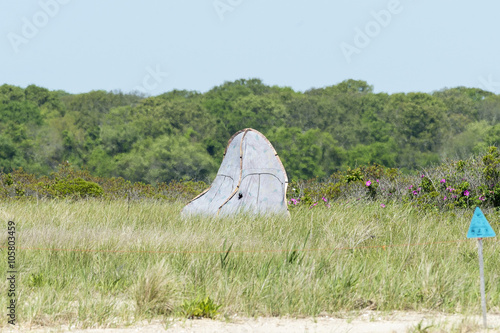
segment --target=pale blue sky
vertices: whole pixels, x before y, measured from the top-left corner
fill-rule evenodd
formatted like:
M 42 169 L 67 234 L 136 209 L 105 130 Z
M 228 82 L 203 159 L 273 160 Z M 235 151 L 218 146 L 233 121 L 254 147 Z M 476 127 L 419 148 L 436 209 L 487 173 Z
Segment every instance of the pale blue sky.
M 363 80 L 373 85 L 376 92 L 432 91 L 455 86 L 479 87 L 500 94 L 500 1 L 378 0 L 367 1 L 353 0 L 190 0 L 146 0 L 142 1 L 120 0 L 0 0 L 0 84 L 7 83 L 24 87 L 30 84 L 77 93 L 100 89 L 129 91 L 139 89 L 153 96 L 174 89 L 186 89 L 204 92 L 224 82 L 244 78 L 259 78 L 269 85 L 288 86 L 299 91 L 336 84 L 349 78 Z

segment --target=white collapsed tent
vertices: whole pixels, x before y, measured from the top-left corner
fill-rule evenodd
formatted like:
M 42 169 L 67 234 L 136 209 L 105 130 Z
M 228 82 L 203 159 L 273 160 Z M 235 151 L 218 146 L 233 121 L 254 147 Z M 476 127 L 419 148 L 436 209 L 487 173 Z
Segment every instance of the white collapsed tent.
M 254 129 L 248 128 L 238 132 L 231 137 L 225 150 L 224 157 L 216 177 L 210 187 L 188 203 L 182 211 L 183 215 L 199 214 L 212 215 L 229 215 L 237 213 L 244 213 L 259 214 L 270 213 L 284 215 L 289 215 L 287 204 L 286 195 L 288 180 L 285 170 L 274 148 L 264 135 Z

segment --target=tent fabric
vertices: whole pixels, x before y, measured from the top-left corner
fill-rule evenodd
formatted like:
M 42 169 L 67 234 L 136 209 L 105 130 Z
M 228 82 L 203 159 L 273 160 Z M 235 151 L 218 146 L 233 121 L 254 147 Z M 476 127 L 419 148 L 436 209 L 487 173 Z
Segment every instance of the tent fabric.
M 192 200 L 185 206 L 182 213 L 186 215 L 194 214 L 217 215 L 230 215 L 238 213 L 254 213 L 258 214 L 269 213 L 289 215 L 286 197 L 288 179 L 285 170 L 274 148 L 264 135 L 254 129 L 248 128 L 238 132 L 231 137 L 225 150 L 224 157 L 216 177 L 210 187 Z

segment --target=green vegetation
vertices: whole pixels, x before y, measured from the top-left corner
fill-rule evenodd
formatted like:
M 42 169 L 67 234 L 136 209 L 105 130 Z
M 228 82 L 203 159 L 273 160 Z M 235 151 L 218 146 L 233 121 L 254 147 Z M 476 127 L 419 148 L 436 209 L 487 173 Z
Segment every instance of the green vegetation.
M 381 207 L 403 203 L 423 210 L 446 211 L 476 207 L 500 209 L 500 153 L 495 146 L 491 146 L 483 153 L 464 160 L 449 161 L 430 168 L 422 168 L 418 174 L 403 174 L 400 169 L 388 168 L 378 165 L 361 166 L 343 171 L 338 171 L 323 180 L 314 179 L 289 182 L 287 195 L 289 207 L 293 210 L 302 207 L 313 209 L 323 206 L 328 208 L 334 203 L 341 205 L 359 201 L 377 202 Z M 122 178 L 106 178 L 94 176 L 85 170 L 78 170 L 66 163 L 59 166 L 57 170 L 48 176 L 38 177 L 21 169 L 5 174 L 0 173 L 0 199 L 29 200 L 52 199 L 69 199 L 76 200 L 94 197 L 108 200 L 121 199 L 133 200 L 156 199 L 174 202 L 186 202 L 207 188 L 208 184 L 202 181 L 172 181 L 168 183 L 146 184 L 139 182 L 133 183 Z M 222 266 L 226 265 L 227 255 L 220 258 Z
M 154 97 L 99 91 L 76 95 L 30 86 L 24 89 L 7 85 L 0 86 L 0 213 L 4 220 L 16 220 L 18 320 L 24 325 L 75 325 L 82 327 L 124 325 L 146 319 L 174 316 L 212 318 L 237 313 L 247 316 L 318 315 L 365 309 L 390 310 L 431 310 L 469 313 L 478 309 L 478 272 L 476 243 L 465 239 L 473 208 L 479 205 L 498 234 L 500 215 L 500 153 L 495 145 L 500 142 L 500 96 L 482 90 L 459 87 L 431 93 L 375 94 L 367 82 L 348 80 L 337 85 L 298 93 L 289 88 L 265 86 L 259 79 L 230 81 L 205 93 L 174 91 Z M 180 209 L 189 200 L 205 189 L 217 170 L 230 135 L 245 127 L 253 127 L 268 137 L 280 155 L 290 177 L 287 195 L 292 218 L 238 216 L 231 218 L 180 218 Z M 500 274 L 491 268 L 500 266 L 498 241 L 487 239 L 484 246 L 489 311 L 500 311 Z M 421 322 L 414 330 L 423 332 L 429 328 Z M 6 293 L 0 293 L 0 303 L 7 304 Z M 0 275 L 6 276 L 6 265 L 2 265 Z M 7 235 L 2 233 L 0 240 L 5 245 Z
M 21 169 L 1 174 L 0 211 L 4 219 L 16 220 L 19 306 L 17 310 L 19 322 L 25 325 L 75 325 L 82 327 L 125 325 L 152 318 L 168 320 L 178 316 L 187 318 L 241 315 L 246 316 L 312 316 L 362 310 L 428 310 L 469 313 L 478 311 L 478 272 L 476 243 L 465 238 L 474 206 L 480 205 L 494 229 L 498 232 L 500 216 L 500 154 L 496 147 L 490 147 L 483 154 L 421 170 L 421 174 L 403 174 L 401 170 L 374 165 L 339 171 L 324 180 L 294 181 L 287 187 L 291 218 L 239 216 L 231 218 L 181 218 L 180 211 L 184 204 L 207 186 L 204 182 L 176 181 L 155 184 L 133 183 L 122 178 L 101 178 L 63 163 L 49 176 L 36 176 Z M 484 245 L 489 312 L 500 312 L 500 275 L 493 268 L 500 265 L 498 240 L 489 238 Z M 7 234 L 0 235 L 0 241 L 5 245 Z M 421 323 L 414 330 L 428 329 Z M 0 302 L 8 301 L 3 293 Z M 0 274 L 7 274 L 3 265 Z
M 492 146 L 484 153 L 465 160 L 449 161 L 433 168 L 422 169 L 419 174 L 405 175 L 399 169 L 387 168 L 377 165 L 363 166 L 332 174 L 329 178 L 322 182 L 314 180 L 291 182 L 288 196 L 292 208 L 303 204 L 311 208 L 321 205 L 329 206 L 331 202 L 338 202 L 347 204 L 351 201 L 363 199 L 378 202 L 383 208 L 387 205 L 399 202 L 407 203 L 420 209 L 440 211 L 458 208 L 470 208 L 474 206 L 500 208 L 500 154 L 496 147 Z
M 109 200 L 125 198 L 129 200 L 147 199 L 162 199 L 170 201 L 185 201 L 191 199 L 207 187 L 207 184 L 201 181 L 174 181 L 153 185 L 140 182 L 133 183 L 122 178 L 105 178 L 93 176 L 86 170 L 77 170 L 70 165 L 66 163 L 58 166 L 57 171 L 52 173 L 48 176 L 37 177 L 36 175 L 27 173 L 21 168 L 9 173 L 0 173 L 0 199 L 7 199 L 34 200 L 55 198 L 60 199 L 72 199 L 77 200 L 92 197 L 101 197 Z
M 182 314 L 186 317 L 191 319 L 196 318 L 207 318 L 214 319 L 219 313 L 218 311 L 221 305 L 215 304 L 213 300 L 209 297 L 204 298 L 206 299 L 197 299 L 191 302 L 187 301 L 184 302 L 181 307 L 182 309 Z
M 233 316 L 236 312 L 240 316 L 293 316 L 329 314 L 366 309 L 386 310 L 430 310 L 470 314 L 479 312 L 479 272 L 476 241 L 465 239 L 473 209 L 438 212 L 422 210 L 407 204 L 395 203 L 382 208 L 379 204 L 365 199 L 345 205 L 319 206 L 311 210 L 304 206 L 291 211 L 291 219 L 240 217 L 226 219 L 196 218 L 185 220 L 178 215 L 182 205 L 153 199 L 135 201 L 89 198 L 77 200 L 9 200 L 0 202 L 1 218 L 16 220 L 18 277 L 17 285 L 19 322 L 23 325 L 57 325 L 68 324 L 85 327 L 125 325 L 145 319 L 179 316 Z M 500 243 L 494 239 L 485 239 L 484 244 L 488 306 L 490 312 L 500 312 L 500 274 L 496 267 L 500 267 Z M 485 209 L 486 217 L 498 233 L 500 216 L 495 210 Z M 0 302 L 6 304 L 7 293 L 0 293 Z M 6 277 L 6 265 L 0 265 L 0 274 Z M 6 234 L 2 232 L 0 239 L 5 245 Z
M 461 87 L 441 90 L 430 94 L 422 93 L 395 94 L 373 93 L 373 87 L 362 81 L 349 80 L 327 87 L 298 93 L 287 87 L 267 86 L 257 79 L 242 80 L 222 84 L 205 93 L 176 90 L 152 97 L 116 92 L 95 91 L 74 95 L 59 91 L 52 91 L 32 85 L 24 89 L 9 85 L 0 86 L 0 170 L 9 173 L 21 167 L 31 174 L 47 176 L 56 171 L 59 164 L 67 162 L 98 177 L 121 177 L 129 181 L 151 184 L 168 183 L 173 180 L 194 180 L 211 181 L 220 163 L 227 141 L 237 130 L 252 126 L 268 137 L 280 155 L 290 178 L 296 180 L 327 177 L 333 173 L 375 163 L 390 168 L 397 167 L 406 173 L 450 159 L 464 159 L 500 142 L 500 96 L 480 89 Z

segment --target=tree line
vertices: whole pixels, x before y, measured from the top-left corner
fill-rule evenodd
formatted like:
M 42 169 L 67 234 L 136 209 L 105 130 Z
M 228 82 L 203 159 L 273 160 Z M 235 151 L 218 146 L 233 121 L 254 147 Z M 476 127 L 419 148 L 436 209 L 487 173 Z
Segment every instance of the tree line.
M 476 88 L 457 87 L 428 93 L 374 93 L 371 85 L 364 81 L 347 80 L 336 85 L 299 92 L 288 87 L 268 86 L 258 79 L 241 79 L 217 86 L 204 93 L 182 90 L 173 90 L 157 96 L 149 97 L 136 93 L 96 91 L 80 94 L 70 94 L 64 91 L 53 91 L 33 85 L 23 88 L 5 84 L 0 87 L 0 170 L 5 173 L 21 167 L 29 173 L 47 175 L 54 171 L 60 163 L 67 162 L 100 177 L 122 177 L 128 180 L 154 184 L 173 180 L 190 179 L 209 181 L 215 176 L 228 140 L 238 130 L 249 127 L 256 129 L 265 134 L 277 150 L 291 180 L 327 177 L 337 171 L 374 163 L 409 171 L 439 163 L 447 159 L 464 159 L 500 142 L 500 95 Z

